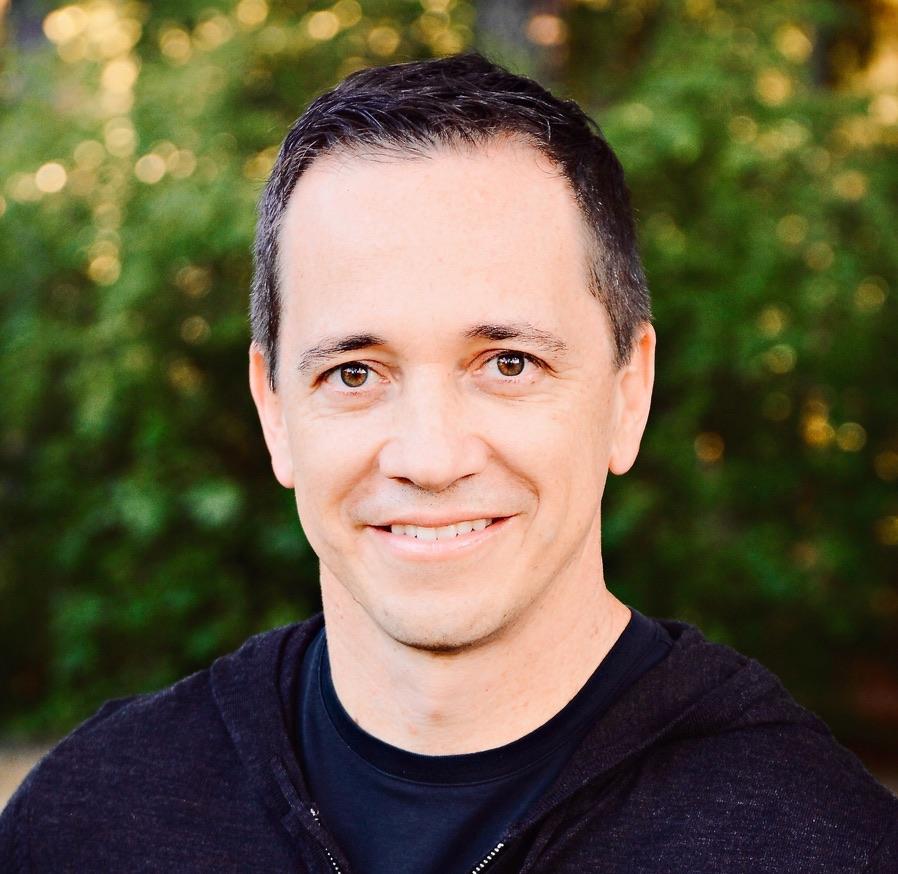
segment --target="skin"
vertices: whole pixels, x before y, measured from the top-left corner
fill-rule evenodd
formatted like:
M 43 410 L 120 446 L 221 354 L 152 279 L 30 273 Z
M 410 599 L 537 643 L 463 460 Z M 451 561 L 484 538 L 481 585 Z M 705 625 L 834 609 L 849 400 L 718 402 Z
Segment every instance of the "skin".
M 601 500 L 608 472 L 623 474 L 633 465 L 647 419 L 654 376 L 655 332 L 647 322 L 636 332 L 628 365 L 614 370 L 612 337 L 605 308 L 587 291 L 582 219 L 568 184 L 548 161 L 528 145 L 506 139 L 472 151 L 442 149 L 424 157 L 330 156 L 317 160 L 296 184 L 281 230 L 282 311 L 277 392 L 269 389 L 263 352 L 250 345 L 250 385 L 278 482 L 294 490 L 300 523 L 320 562 L 320 579 L 334 685 L 343 706 L 365 731 L 400 748 L 431 755 L 473 752 L 506 744 L 545 723 L 571 699 L 603 659 L 629 620 L 630 612 L 605 586 L 601 553 Z M 431 561 L 396 554 L 384 545 L 384 535 L 370 527 L 399 519 L 470 519 L 508 516 L 480 545 Z M 304 352 L 324 338 L 361 333 L 377 334 L 386 344 L 348 351 L 303 373 L 297 367 Z M 567 351 L 542 349 L 530 341 L 464 336 L 472 324 L 531 324 L 562 340 Z M 513 355 L 532 354 L 537 364 Z

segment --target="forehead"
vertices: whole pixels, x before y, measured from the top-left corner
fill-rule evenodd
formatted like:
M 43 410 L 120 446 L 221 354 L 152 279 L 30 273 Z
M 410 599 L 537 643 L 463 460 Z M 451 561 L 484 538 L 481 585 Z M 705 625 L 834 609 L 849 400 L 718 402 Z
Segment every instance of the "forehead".
M 570 186 L 558 168 L 530 145 L 508 140 L 465 150 L 445 148 L 420 156 L 336 154 L 316 160 L 297 182 L 285 215 L 279 241 L 282 302 L 286 324 L 293 317 L 303 326 L 303 332 L 320 333 L 361 315 L 387 326 L 408 324 L 423 316 L 432 328 L 511 317 L 519 321 L 542 322 L 570 309 L 570 295 L 580 295 L 595 303 L 587 291 L 584 223 Z

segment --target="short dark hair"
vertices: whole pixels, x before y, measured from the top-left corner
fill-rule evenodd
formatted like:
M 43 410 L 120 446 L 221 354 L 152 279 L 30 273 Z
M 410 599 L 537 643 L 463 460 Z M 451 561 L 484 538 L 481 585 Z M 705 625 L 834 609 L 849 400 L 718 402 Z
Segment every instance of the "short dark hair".
M 574 101 L 558 99 L 532 79 L 512 73 L 475 52 L 360 70 L 314 100 L 292 126 L 280 149 L 259 204 L 250 310 L 253 340 L 264 350 L 270 387 L 276 391 L 279 319 L 281 308 L 278 247 L 279 230 L 291 194 L 299 178 L 315 159 L 333 152 L 423 154 L 440 147 L 475 147 L 509 135 L 526 142 L 550 159 L 568 180 L 585 221 L 589 242 L 587 256 L 589 290 L 602 302 L 608 314 L 615 346 L 615 369 L 629 361 L 636 327 L 652 318 L 649 294 L 636 243 L 634 224 L 622 167 L 598 127 Z

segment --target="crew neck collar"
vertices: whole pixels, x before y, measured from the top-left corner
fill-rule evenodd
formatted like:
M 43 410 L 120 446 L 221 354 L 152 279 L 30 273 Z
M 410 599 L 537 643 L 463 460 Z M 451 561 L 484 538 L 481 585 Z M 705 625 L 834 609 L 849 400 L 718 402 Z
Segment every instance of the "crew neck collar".
M 631 607 L 631 618 L 609 651 L 577 694 L 557 713 L 542 725 L 520 738 L 502 746 L 472 753 L 449 755 L 427 755 L 408 751 L 392 745 L 368 733 L 356 723 L 340 702 L 333 684 L 327 650 L 326 628 L 322 628 L 312 643 L 308 656 L 313 659 L 313 672 L 327 714 L 344 743 L 371 766 L 384 773 L 400 779 L 433 784 L 458 784 L 486 783 L 537 765 L 570 740 L 571 736 L 584 734 L 595 718 L 597 700 L 613 701 L 620 683 L 624 681 L 629 667 L 640 651 L 646 638 L 656 634 L 654 623 Z M 501 719 L 502 713 L 496 713 L 494 718 Z

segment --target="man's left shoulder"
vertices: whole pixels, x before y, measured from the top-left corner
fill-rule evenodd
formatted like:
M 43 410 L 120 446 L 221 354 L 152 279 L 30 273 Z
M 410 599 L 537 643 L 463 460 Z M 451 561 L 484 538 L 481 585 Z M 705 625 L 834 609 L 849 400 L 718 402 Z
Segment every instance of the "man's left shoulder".
M 894 814 L 898 807 L 898 798 L 874 778 L 856 755 L 837 741 L 822 722 L 819 729 L 805 724 L 771 723 L 735 727 L 707 735 L 671 739 L 656 749 L 650 759 L 650 767 L 671 775 L 686 772 L 699 781 L 729 787 L 729 796 L 734 802 L 749 803 L 755 798 L 764 803 L 783 805 L 788 801 L 793 814 L 797 803 L 802 802 L 815 810 L 833 808 L 844 815 L 860 806 L 869 812 L 877 810 Z
M 837 742 L 821 722 L 819 728 L 794 723 L 746 725 L 703 737 L 680 738 L 661 745 L 642 763 L 641 776 L 657 787 L 663 787 L 667 815 L 693 833 L 710 830 L 723 837 L 735 854 L 774 860 L 779 856 L 788 871 L 878 871 L 877 855 L 898 841 L 898 798 L 871 775 L 856 755 Z

